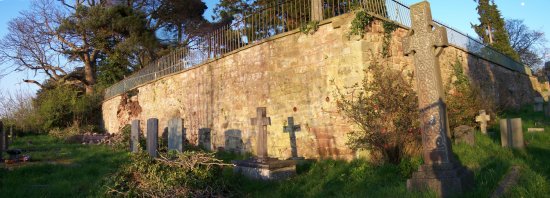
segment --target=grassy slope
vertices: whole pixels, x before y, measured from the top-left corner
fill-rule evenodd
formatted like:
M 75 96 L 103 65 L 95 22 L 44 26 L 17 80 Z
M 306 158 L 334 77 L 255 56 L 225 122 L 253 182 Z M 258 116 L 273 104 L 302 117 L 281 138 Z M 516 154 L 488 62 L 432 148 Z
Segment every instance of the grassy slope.
M 488 136 L 476 132 L 476 145 L 472 147 L 464 144 L 454 145 L 453 149 L 459 160 L 466 166 L 475 173 L 475 187 L 462 196 L 467 197 L 489 197 L 497 187 L 499 182 L 513 165 L 521 165 L 521 176 L 516 186 L 511 189 L 506 196 L 511 197 L 550 197 L 550 122 L 545 125 L 546 132 L 540 133 L 526 133 L 528 127 L 535 127 L 535 121 L 540 128 L 545 120 L 542 113 L 534 113 L 528 110 L 524 110 L 520 112 L 503 114 L 508 117 L 523 117 L 524 138 L 528 143 L 526 150 L 517 150 L 501 148 L 498 126 L 494 125 L 490 130 L 496 132 Z M 229 176 L 243 195 L 250 197 L 434 197 L 429 193 L 407 193 L 405 184 L 408 177 L 400 173 L 401 169 L 395 165 L 373 166 L 363 161 L 357 160 L 349 163 L 341 161 L 326 160 L 307 166 L 301 166 L 300 175 L 290 180 L 279 182 L 263 182 L 251 181 L 241 177 Z
M 116 152 L 109 148 L 102 146 L 91 146 L 75 144 L 64 144 L 59 142 L 48 136 L 31 136 L 17 139 L 11 147 L 12 148 L 30 149 L 31 151 L 25 154 L 31 155 L 31 161 L 27 165 L 10 170 L 0 169 L 0 195 L 10 197 L 81 197 L 87 195 L 93 194 L 101 185 L 102 178 L 115 170 L 123 161 L 127 161 L 127 154 L 122 152 Z M 32 141 L 32 145 L 27 144 L 28 141 Z
M 101 196 L 99 193 L 102 179 L 117 168 L 121 163 L 128 162 L 128 155 L 122 152 L 117 152 L 102 146 L 87 146 L 75 144 L 63 144 L 45 136 L 19 138 L 13 147 L 28 148 L 38 150 L 29 153 L 36 164 L 30 164 L 12 171 L 0 170 L 0 197 L 7 195 L 11 197 L 66 197 Z M 318 162 L 305 164 L 298 167 L 298 176 L 289 180 L 278 182 L 268 182 L 252 181 L 237 175 L 233 175 L 230 169 L 224 171 L 224 177 L 238 192 L 237 197 L 434 197 L 429 193 L 411 193 L 406 191 L 405 183 L 408 177 L 399 166 L 391 165 L 375 166 L 361 160 L 349 162 L 333 160 L 323 160 Z M 492 193 L 511 166 L 520 165 L 522 173 L 517 186 L 513 187 L 506 196 L 513 197 L 550 197 L 550 123 L 545 124 L 546 133 L 524 133 L 524 138 L 528 143 L 526 150 L 513 150 L 500 147 L 497 125 L 489 130 L 496 132 L 489 136 L 476 133 L 476 146 L 471 146 L 460 144 L 453 147 L 458 159 L 475 173 L 476 186 L 463 197 L 487 197 Z M 525 110 L 515 113 L 505 113 L 506 117 L 523 117 L 524 131 L 536 124 L 538 128 L 550 119 L 543 119 L 542 114 Z M 244 157 L 220 153 L 218 157 L 227 161 Z M 27 145 L 27 140 L 32 140 L 34 145 Z

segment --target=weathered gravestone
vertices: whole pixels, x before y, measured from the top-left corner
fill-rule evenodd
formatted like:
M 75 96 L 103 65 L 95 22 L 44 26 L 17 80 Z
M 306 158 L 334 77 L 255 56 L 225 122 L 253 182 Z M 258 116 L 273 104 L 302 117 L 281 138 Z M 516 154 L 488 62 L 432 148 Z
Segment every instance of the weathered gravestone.
M 524 148 L 524 143 L 521 118 L 513 118 L 511 119 L 501 119 L 500 121 L 501 143 L 502 147 L 523 148 Z
M 290 177 L 296 174 L 296 163 L 292 160 L 280 160 L 268 157 L 267 142 L 267 125 L 271 124 L 270 118 L 266 116 L 267 114 L 265 107 L 257 107 L 257 118 L 251 118 L 251 123 L 256 129 L 256 135 L 257 157 L 249 160 L 233 161 L 236 166 L 234 170 L 236 173 L 240 173 L 250 178 L 265 180 L 278 180 Z
M 546 118 L 550 117 L 550 102 L 547 102 L 545 106 L 544 107 L 544 111 L 545 117 L 548 117 Z
M 158 153 L 157 154 L 158 142 L 158 131 L 159 127 L 158 124 L 158 119 L 156 118 L 151 118 L 147 120 L 147 150 L 148 154 L 152 157 L 157 157 Z
M 480 110 L 478 116 L 476 116 L 476 122 L 480 123 L 480 129 L 483 134 L 487 134 L 487 122 L 490 121 L 490 115 L 487 115 L 485 111 L 486 110 Z
M 243 148 L 242 133 L 240 130 L 233 129 L 231 129 L 224 132 L 225 138 L 225 149 L 226 151 L 240 153 L 242 150 Z
M 474 128 L 470 126 L 465 125 L 461 125 L 453 129 L 453 133 L 454 139 L 456 143 L 465 143 L 472 146 L 475 145 L 475 137 Z
M 413 55 L 414 59 L 415 71 L 417 86 L 418 98 L 420 113 L 420 119 L 422 134 L 422 149 L 424 164 L 420 166 L 418 171 L 413 174 L 412 178 L 407 180 L 407 190 L 433 190 L 438 196 L 447 197 L 456 193 L 461 193 L 473 184 L 473 174 L 457 162 L 453 157 L 450 143 L 446 107 L 444 100 L 444 94 L 438 57 L 448 44 L 446 29 L 435 25 L 431 16 L 430 4 L 424 1 L 411 6 L 410 11 L 411 15 L 412 27 L 404 41 L 403 47 L 406 55 Z
M 290 159 L 295 160 L 300 160 L 305 159 L 302 157 L 298 157 L 297 146 L 296 139 L 296 135 L 295 133 L 301 130 L 301 129 L 300 125 L 294 125 L 294 121 L 293 117 L 288 117 L 287 126 L 284 126 L 283 130 L 285 133 L 289 133 L 291 150 L 291 155 L 292 155 Z
M 184 145 L 187 141 L 186 140 L 186 136 L 183 119 L 179 118 L 174 118 L 168 121 L 168 150 L 176 150 L 180 152 L 183 152 Z
M 199 131 L 199 147 L 200 147 L 206 150 L 211 150 L 211 129 L 209 128 L 200 128 Z
M 0 141 L 0 163 L 4 162 L 3 157 L 4 148 L 3 143 L 4 142 Z M 4 133 L 3 124 L 2 120 L 1 122 L 0 120 L 0 135 L 4 136 L 2 134 Z
M 1 136 L 2 146 L 5 152 L 6 151 L 9 149 L 9 139 L 8 135 L 9 135 L 7 130 L 3 129 L 2 130 Z
M 139 152 L 140 148 L 139 144 L 141 133 L 140 124 L 140 120 L 132 120 L 131 125 L 130 144 L 130 150 L 132 153 L 136 153 Z
M 542 112 L 543 110 L 544 98 L 540 97 L 535 97 L 534 100 L 534 111 L 537 112 Z

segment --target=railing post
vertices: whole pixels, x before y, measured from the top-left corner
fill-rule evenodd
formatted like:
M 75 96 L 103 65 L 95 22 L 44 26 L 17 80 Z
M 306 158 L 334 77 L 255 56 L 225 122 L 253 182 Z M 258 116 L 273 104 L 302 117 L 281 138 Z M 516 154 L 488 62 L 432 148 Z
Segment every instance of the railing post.
M 319 21 L 323 20 L 323 0 L 310 0 L 311 2 L 311 21 Z

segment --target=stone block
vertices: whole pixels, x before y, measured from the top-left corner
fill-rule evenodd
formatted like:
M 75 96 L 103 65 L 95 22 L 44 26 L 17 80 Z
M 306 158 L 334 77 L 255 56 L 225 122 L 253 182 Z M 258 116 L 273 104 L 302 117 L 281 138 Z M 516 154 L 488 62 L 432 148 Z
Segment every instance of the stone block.
M 151 118 L 147 120 L 147 150 L 148 154 L 152 157 L 157 157 L 158 153 L 157 154 L 158 142 L 158 119 L 154 118 Z
M 474 128 L 470 126 L 464 125 L 463 125 L 456 127 L 453 131 L 453 136 L 456 144 L 457 143 L 464 143 L 468 144 L 472 146 L 475 145 L 475 137 Z
M 500 121 L 501 143 L 502 147 L 523 148 L 525 147 L 524 143 L 521 118 L 513 118 L 511 119 L 501 119 Z
M 139 151 L 139 142 L 141 134 L 140 124 L 140 120 L 134 120 L 131 122 L 131 126 L 130 143 L 130 151 L 133 153 L 135 153 Z
M 468 189 L 474 186 L 474 177 L 473 173 L 464 167 L 453 164 L 450 164 L 442 166 L 433 164 L 431 165 L 425 164 L 420 166 L 418 171 L 413 173 L 413 176 L 407 180 L 407 189 L 411 191 L 433 190 L 436 193 L 437 197 L 448 197 L 463 193 Z
M 238 161 L 233 162 L 236 166 L 233 171 L 238 174 L 241 174 L 249 178 L 259 180 L 281 180 L 289 178 L 296 175 L 296 161 L 292 160 L 279 160 L 271 158 L 265 160 L 258 160 L 254 159 Z

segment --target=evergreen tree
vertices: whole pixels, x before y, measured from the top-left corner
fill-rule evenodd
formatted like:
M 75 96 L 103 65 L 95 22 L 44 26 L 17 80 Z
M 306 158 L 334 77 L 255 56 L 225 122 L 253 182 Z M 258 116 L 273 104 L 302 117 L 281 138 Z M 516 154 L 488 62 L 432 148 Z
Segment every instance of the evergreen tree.
M 506 55 L 507 55 L 515 60 L 520 61 L 519 56 L 515 50 L 511 47 L 509 37 L 505 28 L 505 23 L 497 6 L 492 0 L 477 0 L 478 4 L 477 10 L 480 17 L 479 19 L 480 23 L 479 25 L 472 24 L 472 26 L 476 32 L 485 44 L 488 44 Z

